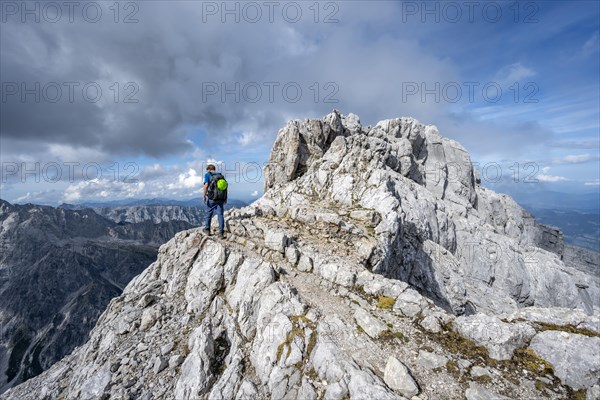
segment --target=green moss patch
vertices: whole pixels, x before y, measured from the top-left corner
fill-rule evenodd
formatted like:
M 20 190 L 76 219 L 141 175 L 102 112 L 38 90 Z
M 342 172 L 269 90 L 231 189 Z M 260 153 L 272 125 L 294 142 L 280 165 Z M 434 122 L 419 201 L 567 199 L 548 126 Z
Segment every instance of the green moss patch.
M 566 332 L 569 333 L 582 335 L 590 337 L 600 337 L 599 333 L 586 329 L 576 327 L 572 325 L 558 325 L 543 323 L 536 323 L 539 331 L 547 331 L 549 330 Z
M 473 377 L 472 380 L 485 385 L 488 385 L 492 383 L 492 379 L 488 376 L 487 375 L 483 375 L 478 377 Z
M 501 371 L 505 371 L 504 378 L 518 385 L 524 369 L 531 373 L 532 376 L 554 376 L 553 370 L 551 365 L 536 354 L 528 347 L 519 348 L 515 350 L 511 359 L 501 361 L 490 358 L 487 350 L 485 347 L 477 345 L 472 341 L 463 337 L 452 329 L 451 323 L 444 325 L 442 333 L 433 333 L 425 331 L 424 333 L 429 339 L 438 343 L 453 354 L 469 360 L 475 364 L 484 365 L 494 368 Z M 555 378 L 552 387 L 556 386 L 559 381 Z
M 567 393 L 568 391 L 567 398 L 570 400 L 586 400 L 586 392 L 584 389 L 576 391 L 572 390 L 571 388 L 567 387 Z M 598 399 L 599 398 L 595 399 L 598 400 Z
M 489 357 L 486 347 L 476 345 L 473 341 L 472 341 L 463 337 L 455 331 L 452 328 L 450 324 L 443 326 L 443 331 L 440 333 L 425 332 L 432 340 L 440 344 L 449 351 L 462 357 L 474 361 L 478 361 L 488 365 L 496 363 L 495 361 Z
M 391 297 L 383 296 L 379 296 L 377 302 L 377 308 L 386 309 L 391 310 L 393 307 L 395 303 L 395 299 Z
M 526 369 L 535 374 L 540 376 L 547 375 L 553 375 L 554 372 L 552 367 L 549 363 L 538 356 L 532 349 L 528 348 L 519 348 L 514 351 L 512 359 L 509 360 L 522 366 Z
M 461 378 L 460 369 L 457 362 L 454 360 L 449 360 L 446 364 L 446 369 L 456 380 L 461 381 Z
M 380 341 L 387 342 L 391 344 L 393 344 L 397 341 L 399 341 L 404 344 L 408 343 L 408 339 L 403 333 L 398 331 L 397 332 L 391 331 L 393 330 L 388 329 L 381 334 L 379 338 Z
M 304 327 L 309 327 L 312 331 L 306 351 L 308 355 L 311 353 L 316 343 L 317 336 L 315 323 L 307 318 L 306 313 L 302 315 L 293 315 L 289 317 L 292 323 L 292 329 L 287 334 L 284 342 L 280 343 L 277 349 L 276 358 L 277 362 L 279 362 L 283 354 L 285 348 L 287 347 L 285 358 L 288 358 L 291 352 L 291 344 L 296 336 L 305 337 Z M 305 326 L 301 327 L 301 322 Z
M 304 330 L 296 326 L 293 326 L 286 336 L 285 342 L 280 343 L 277 349 L 276 358 L 277 362 L 279 362 L 282 355 L 285 347 L 287 346 L 287 350 L 285 358 L 287 359 L 291 352 L 291 344 L 296 336 L 304 336 Z

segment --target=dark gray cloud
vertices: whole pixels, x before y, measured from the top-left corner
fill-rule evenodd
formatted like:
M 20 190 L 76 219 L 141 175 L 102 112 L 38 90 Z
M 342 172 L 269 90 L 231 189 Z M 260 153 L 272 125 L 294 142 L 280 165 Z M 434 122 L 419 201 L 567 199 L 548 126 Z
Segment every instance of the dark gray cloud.
M 294 118 L 320 117 L 335 108 L 358 114 L 366 125 L 387 117 L 412 116 L 438 126 L 442 134 L 461 141 L 467 149 L 481 156 L 507 157 L 541 151 L 556 138 L 538 124 L 505 117 L 482 121 L 449 101 L 422 101 L 419 95 L 406 99 L 403 92 L 406 82 L 446 83 L 470 80 L 463 73 L 477 66 L 479 76 L 493 77 L 509 66 L 520 65 L 521 60 L 495 51 L 493 61 L 478 54 L 489 39 L 498 42 L 508 34 L 499 24 L 483 31 L 496 35 L 492 38 L 478 37 L 472 23 L 463 32 L 458 25 L 404 24 L 400 2 L 322 2 L 317 24 L 311 2 L 301 3 L 303 16 L 295 24 L 283 17 L 281 2 L 270 23 L 266 8 L 258 23 L 234 22 L 231 14 L 223 24 L 220 15 L 206 15 L 204 3 L 222 7 L 223 2 L 138 2 L 137 23 L 122 23 L 128 10 L 121 9 L 120 22 L 115 24 L 109 2 L 101 2 L 104 17 L 97 23 L 88 23 L 78 16 L 73 24 L 64 17 L 58 22 L 23 23 L 14 17 L 0 24 L 0 69 L 3 86 L 9 82 L 46 85 L 56 81 L 64 90 L 59 102 L 33 101 L 29 94 L 23 102 L 17 94 L 2 102 L 0 113 L 0 153 L 4 160 L 27 160 L 108 161 L 116 157 L 148 156 L 158 159 L 194 154 L 198 145 L 210 156 L 213 143 L 226 144 L 231 152 L 267 148 L 284 121 Z M 102 99 L 94 104 L 82 98 L 81 88 L 87 83 L 96 82 L 102 90 Z M 69 103 L 65 82 L 77 82 L 74 101 Z M 229 93 L 222 102 L 222 88 L 237 88 L 240 99 Z M 118 101 L 114 102 L 114 82 L 119 88 Z M 302 96 L 295 100 L 294 87 L 302 89 Z M 329 14 L 338 23 L 322 23 Z M 137 103 L 123 102 L 128 93 Z M 256 102 L 255 88 L 260 87 L 261 95 Z M 207 94 L 207 88 L 218 90 L 216 94 Z M 229 2 L 231 8 L 245 3 Z M 465 50 L 452 53 L 454 46 Z M 323 8 L 330 3 L 338 8 Z M 521 26 L 520 35 L 529 26 Z M 523 68 L 535 68 L 526 62 Z M 508 115 L 515 110 L 507 106 Z M 128 81 L 136 85 L 126 88 Z
M 3 86 L 25 83 L 30 90 L 38 82 L 42 96 L 38 103 L 32 94 L 21 100 L 20 92 L 3 100 L 1 115 L 2 151 L 4 156 L 21 157 L 26 153 L 33 157 L 53 155 L 50 144 L 58 144 L 76 149 L 90 149 L 111 156 L 146 156 L 158 157 L 190 151 L 189 137 L 199 130 L 205 130 L 224 141 L 233 140 L 225 134 L 245 132 L 258 141 L 270 141 L 287 118 L 319 117 L 335 108 L 357 112 L 367 119 L 414 114 L 417 107 L 398 102 L 401 80 L 406 77 L 425 79 L 429 73 L 440 77 L 452 75 L 450 63 L 439 62 L 412 41 L 389 38 L 367 40 L 354 28 L 374 22 L 392 23 L 393 5 L 382 5 L 389 11 L 383 19 L 366 4 L 349 5 L 337 3 L 339 10 L 321 10 L 320 20 L 334 11 L 339 23 L 315 23 L 308 6 L 302 6 L 303 16 L 297 23 L 290 23 L 276 10 L 272 24 L 266 14 L 258 23 L 234 22 L 231 17 L 223 24 L 219 15 L 206 17 L 200 2 L 139 2 L 138 24 L 114 23 L 108 7 L 103 2 L 103 17 L 99 23 L 88 23 L 76 14 L 76 21 L 70 24 L 65 17 L 57 23 L 22 23 L 13 17 L 1 25 L 1 66 Z M 92 103 L 82 93 L 83 85 L 94 83 L 87 93 L 93 98 L 99 86 L 103 97 Z M 55 104 L 47 100 L 55 96 L 55 84 L 62 88 L 62 96 Z M 138 103 L 125 103 L 124 98 L 128 93 Z M 74 88 L 74 100 L 69 102 L 69 84 Z M 232 93 L 223 96 L 223 89 L 237 91 L 238 98 Z M 429 116 L 436 117 L 435 106 L 431 106 Z M 115 81 L 120 95 L 115 103 Z M 217 88 L 217 94 L 207 94 L 207 90 Z M 124 87 L 130 81 L 136 86 Z M 418 107 L 424 116 L 424 105 Z M 211 143 L 195 137 L 201 143 Z

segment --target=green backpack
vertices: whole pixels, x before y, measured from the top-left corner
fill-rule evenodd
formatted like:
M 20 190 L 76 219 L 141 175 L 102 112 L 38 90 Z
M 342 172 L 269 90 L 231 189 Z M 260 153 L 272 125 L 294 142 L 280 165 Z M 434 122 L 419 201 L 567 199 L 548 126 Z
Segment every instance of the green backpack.
M 228 184 L 224 176 L 220 173 L 212 173 L 208 188 L 207 195 L 210 200 L 217 201 L 223 201 L 227 200 L 227 194 Z

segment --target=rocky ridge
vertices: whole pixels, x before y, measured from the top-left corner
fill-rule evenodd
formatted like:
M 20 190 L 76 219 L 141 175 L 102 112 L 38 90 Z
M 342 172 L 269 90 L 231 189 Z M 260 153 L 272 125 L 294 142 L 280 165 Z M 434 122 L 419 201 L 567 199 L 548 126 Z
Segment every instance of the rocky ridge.
M 118 223 L 138 223 L 148 221 L 157 224 L 164 222 L 181 221 L 185 222 L 193 226 L 200 226 L 204 224 L 205 209 L 201 205 L 202 199 L 197 199 L 195 206 L 182 205 L 178 204 L 169 204 L 167 200 L 164 204 L 148 204 L 121 206 L 98 206 L 92 208 L 96 213 Z M 233 199 L 229 199 L 225 207 L 226 210 L 233 208 L 240 208 L 248 205 L 242 201 Z M 187 203 L 195 202 L 192 200 Z
M 174 205 L 142 205 L 138 206 L 109 207 L 107 206 L 94 208 L 94 212 L 118 223 L 137 223 L 145 221 L 150 221 L 153 223 L 157 223 L 173 221 L 183 221 L 193 226 L 199 226 L 203 224 L 204 220 L 204 210 L 200 207 L 185 207 Z
M 84 203 L 79 205 L 67 204 L 60 205 L 59 208 L 72 210 L 78 210 L 91 209 L 98 214 L 120 224 L 131 223 L 140 223 L 148 221 L 154 224 L 177 221 L 184 222 L 193 226 L 200 226 L 204 223 L 205 209 L 201 205 L 203 200 L 199 198 L 185 201 L 181 201 L 164 199 L 151 199 L 132 201 L 128 204 L 120 204 L 120 202 L 98 203 Z M 229 199 L 224 209 L 239 208 L 247 205 L 245 202 L 234 199 Z
M 3 394 L 1 399 L 132 399 L 374 399 L 437 399 L 570 398 L 580 395 L 594 400 L 599 394 L 600 355 L 599 278 L 563 264 L 556 244 L 535 221 L 509 198 L 481 187 L 466 151 L 456 142 L 442 137 L 435 128 L 407 118 L 382 121 L 374 127 L 362 127 L 357 116 L 332 113 L 320 120 L 292 121 L 279 132 L 266 170 L 265 195 L 250 206 L 227 213 L 227 239 L 207 237 L 198 228 L 182 232 L 160 248 L 158 260 L 130 282 L 121 296 L 112 300 L 91 333 L 89 341 L 41 375 Z M 459 174 L 448 173 L 453 165 L 461 165 Z

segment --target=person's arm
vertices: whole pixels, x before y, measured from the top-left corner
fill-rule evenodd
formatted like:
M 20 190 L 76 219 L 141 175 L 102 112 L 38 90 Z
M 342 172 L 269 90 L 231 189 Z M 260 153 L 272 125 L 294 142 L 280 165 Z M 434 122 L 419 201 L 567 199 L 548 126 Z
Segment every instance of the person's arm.
M 206 199 L 208 187 L 208 183 L 204 183 L 203 194 L 203 203 L 206 203 Z

